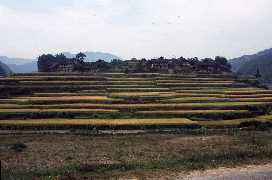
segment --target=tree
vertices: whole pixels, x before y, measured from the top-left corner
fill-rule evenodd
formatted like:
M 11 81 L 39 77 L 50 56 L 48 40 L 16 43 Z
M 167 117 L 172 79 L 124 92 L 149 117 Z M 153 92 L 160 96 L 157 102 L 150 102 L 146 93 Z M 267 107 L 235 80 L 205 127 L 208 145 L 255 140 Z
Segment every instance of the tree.
M 258 67 L 255 75 L 256 78 L 261 78 L 262 76 Z
M 55 57 L 56 61 L 62 62 L 63 61 L 67 60 L 66 56 L 62 53 L 60 54 L 56 54 Z
M 215 63 L 219 65 L 227 65 L 228 63 L 227 59 L 225 57 L 217 56 L 215 58 Z
M 220 69 L 221 73 L 222 71 L 227 72 L 231 72 L 231 66 L 229 62 L 228 64 L 228 61 L 225 57 L 217 56 L 215 58 L 215 63 L 216 67 Z
M 56 57 L 51 54 L 44 54 L 38 57 L 38 71 L 41 72 L 48 72 L 53 71 L 49 68 L 53 65 L 52 64 L 56 63 Z
M 85 57 L 86 59 L 86 55 L 83 53 L 81 52 L 76 55 L 76 59 L 77 61 L 82 63 L 83 62 L 84 62 Z

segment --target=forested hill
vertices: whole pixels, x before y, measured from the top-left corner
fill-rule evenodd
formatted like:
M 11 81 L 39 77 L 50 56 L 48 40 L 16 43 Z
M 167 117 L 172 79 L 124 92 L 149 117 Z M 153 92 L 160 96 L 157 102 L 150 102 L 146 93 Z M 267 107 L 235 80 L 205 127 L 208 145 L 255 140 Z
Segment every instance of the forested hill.
M 268 49 L 253 55 L 247 55 L 237 58 L 230 60 L 231 66 L 232 64 L 232 70 L 237 73 L 243 75 L 255 75 L 257 71 L 258 68 L 260 72 L 262 77 L 260 79 L 263 83 L 267 83 L 272 84 L 272 49 Z
M 0 61 L 0 76 L 6 76 L 11 74 L 12 73 L 8 66 Z

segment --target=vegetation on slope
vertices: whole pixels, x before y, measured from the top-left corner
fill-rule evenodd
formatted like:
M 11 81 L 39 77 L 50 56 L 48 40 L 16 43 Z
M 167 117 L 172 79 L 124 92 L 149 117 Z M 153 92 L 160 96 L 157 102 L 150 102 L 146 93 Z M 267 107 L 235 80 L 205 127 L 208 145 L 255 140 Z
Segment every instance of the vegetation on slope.
M 251 75 L 255 76 L 257 72 L 258 68 L 261 75 L 261 77 L 259 79 L 264 83 L 268 83 L 272 84 L 272 70 L 271 72 L 272 66 L 272 49 L 268 49 L 253 55 L 248 55 L 237 58 L 230 60 L 230 62 L 234 71 L 241 75 Z

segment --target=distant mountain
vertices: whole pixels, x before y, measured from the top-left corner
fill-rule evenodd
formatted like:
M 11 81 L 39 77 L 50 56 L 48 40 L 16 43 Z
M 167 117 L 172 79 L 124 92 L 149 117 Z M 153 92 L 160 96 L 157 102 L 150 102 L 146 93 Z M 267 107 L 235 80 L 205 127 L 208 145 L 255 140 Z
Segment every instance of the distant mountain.
M 4 63 L 15 73 L 26 73 L 37 72 L 38 70 L 37 63 L 37 59 L 31 59 L 15 58 L 11 58 L 4 56 L 0 56 L 0 61 Z M 113 59 L 122 59 L 119 57 L 109 53 L 97 52 L 84 52 L 84 53 L 87 57 L 86 56 L 86 61 L 91 62 L 98 61 L 96 60 L 100 59 L 104 60 L 108 62 L 112 60 Z M 69 52 L 65 52 L 63 53 L 66 57 L 71 58 L 75 56 L 75 54 Z
M 100 59 L 104 60 L 105 61 L 109 62 L 113 59 L 121 59 L 121 58 L 115 55 L 109 53 L 99 52 L 92 52 L 86 51 L 88 52 L 82 52 L 87 56 L 85 61 L 90 62 L 94 62 Z M 75 54 L 68 52 L 63 52 L 64 55 L 69 58 L 75 57 L 76 54 Z
M 18 73 L 26 73 L 37 72 L 38 70 L 37 65 L 37 61 L 31 61 L 31 62 L 20 65 L 12 64 L 8 64 L 8 65 L 13 72 Z
M 0 61 L 0 76 L 7 76 L 11 74 L 12 74 L 12 72 L 8 66 Z
M 237 73 L 241 75 L 255 75 L 257 71 L 257 69 L 259 69 L 262 76 L 260 79 L 263 83 L 268 83 L 272 84 L 272 49 L 269 49 L 265 50 L 253 55 L 247 55 L 237 58 L 229 60 L 232 66 L 232 70 Z
M 0 61 L 6 64 L 12 71 L 12 72 L 17 73 L 24 73 L 37 72 L 37 60 L 33 59 L 14 58 L 11 58 L 4 56 L 0 56 Z

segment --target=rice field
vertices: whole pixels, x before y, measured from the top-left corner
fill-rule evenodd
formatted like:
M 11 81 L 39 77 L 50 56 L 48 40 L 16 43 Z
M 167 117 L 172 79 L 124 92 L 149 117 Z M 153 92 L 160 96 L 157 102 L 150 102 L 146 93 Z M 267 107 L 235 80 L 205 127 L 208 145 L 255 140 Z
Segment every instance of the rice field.
M 243 110 L 193 110 L 183 111 L 179 111 L 175 110 L 177 111 L 140 111 L 137 113 L 144 114 L 214 114 L 223 113 L 221 114 L 228 113 L 244 113 L 249 111 Z
M 101 109 L 70 109 L 67 108 L 63 109 L 2 109 L 0 110 L 0 114 L 9 113 L 33 113 L 37 112 L 42 113 L 59 112 L 61 113 L 64 112 L 90 112 L 94 113 L 105 112 L 118 112 L 118 110 Z
M 6 125 L 27 126 L 47 125 L 51 126 L 64 125 L 85 125 L 102 126 L 100 125 L 109 126 L 126 126 L 133 125 L 131 126 L 148 125 L 189 125 L 196 124 L 196 122 L 190 120 L 185 118 L 181 118 L 179 119 L 114 119 L 110 120 L 106 119 L 44 119 L 24 120 L 2 120 L 0 121 L 0 125 Z
M 272 105 L 272 102 L 215 102 L 217 103 L 212 102 L 210 103 L 170 103 L 172 104 L 167 103 L 163 104 L 164 103 L 151 103 L 139 104 L 135 103 L 131 104 L 101 104 L 103 103 L 98 104 L 84 103 L 62 104 L 53 104 L 43 105 L 35 104 L 37 105 L 27 104 L 0 104 L 0 109 L 26 109 L 31 108 L 42 109 L 59 108 L 57 109 L 74 108 L 78 109 L 85 108 L 93 109 L 100 108 L 112 109 L 125 110 L 142 110 L 146 109 L 153 110 L 161 110 L 165 109 L 169 110 L 184 109 L 222 109 L 222 110 L 231 108 L 234 109 L 246 109 L 249 107 L 267 106 Z
M 251 120 L 268 121 L 272 120 L 272 116 L 268 114 L 272 108 L 272 90 L 259 88 L 243 82 L 231 74 L 222 75 L 218 74 L 214 75 L 210 74 L 163 74 L 153 73 L 135 74 L 113 73 L 102 74 L 86 73 L 31 73 L 29 74 L 16 74 L 7 78 L 0 78 L 0 128 L 15 126 L 17 129 L 21 126 L 48 126 L 57 128 L 62 126 L 82 128 L 84 126 L 109 126 L 140 126 L 151 126 L 163 128 L 172 126 L 177 127 L 184 127 L 184 125 L 195 125 L 209 127 L 237 127 L 240 123 Z

